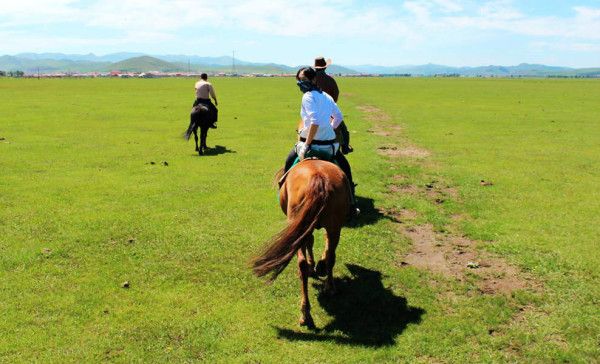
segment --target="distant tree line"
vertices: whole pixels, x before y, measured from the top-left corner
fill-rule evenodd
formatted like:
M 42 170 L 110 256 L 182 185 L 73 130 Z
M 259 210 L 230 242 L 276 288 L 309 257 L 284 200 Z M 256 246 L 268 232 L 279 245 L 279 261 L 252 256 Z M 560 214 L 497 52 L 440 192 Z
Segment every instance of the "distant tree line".
M 0 77 L 7 77 L 5 76 L 12 77 L 22 77 L 24 76 L 24 72 L 19 70 L 15 71 L 1 71 L 0 69 Z

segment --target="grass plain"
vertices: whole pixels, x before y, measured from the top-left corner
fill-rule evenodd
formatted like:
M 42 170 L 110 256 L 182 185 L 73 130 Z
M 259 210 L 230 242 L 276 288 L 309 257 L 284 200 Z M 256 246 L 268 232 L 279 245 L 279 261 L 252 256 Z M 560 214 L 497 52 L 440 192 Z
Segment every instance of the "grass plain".
M 208 146 L 220 146 L 213 155 L 198 157 L 182 139 L 193 94 L 193 79 L 144 79 L 34 80 L 0 79 L 0 217 L 0 360 L 7 362 L 163 361 L 254 362 L 489 362 L 517 361 L 594 362 L 600 355 L 600 260 L 598 215 L 600 206 L 600 82 L 587 80 L 495 79 L 341 79 L 340 104 L 351 130 L 355 151 L 350 157 L 364 213 L 358 224 L 343 230 L 336 269 L 341 294 L 332 299 L 311 290 L 314 319 L 321 330 L 313 332 L 297 327 L 299 286 L 293 263 L 272 286 L 253 277 L 248 263 L 270 236 L 285 225 L 271 180 L 295 139 L 300 95 L 292 79 L 213 79 L 220 101 L 220 128 L 209 133 Z M 481 249 L 497 254 L 539 280 L 540 290 L 517 290 L 509 295 L 480 293 L 474 279 L 461 282 L 430 272 L 399 264 L 412 245 L 384 211 L 405 209 L 416 212 L 415 224 L 430 223 L 440 232 L 455 224 L 466 236 L 481 242 Z M 388 188 L 400 174 L 405 185 L 421 186 L 434 179 L 451 185 L 458 194 L 439 205 L 425 195 L 394 193 Z M 391 158 L 378 154 L 378 146 L 405 142 L 431 151 L 429 158 Z M 387 116 L 385 123 L 402 127 L 402 136 L 369 133 L 381 120 L 370 118 L 364 106 L 376 107 Z M 481 187 L 480 180 L 493 181 L 493 186 Z M 316 253 L 323 244 L 318 231 Z

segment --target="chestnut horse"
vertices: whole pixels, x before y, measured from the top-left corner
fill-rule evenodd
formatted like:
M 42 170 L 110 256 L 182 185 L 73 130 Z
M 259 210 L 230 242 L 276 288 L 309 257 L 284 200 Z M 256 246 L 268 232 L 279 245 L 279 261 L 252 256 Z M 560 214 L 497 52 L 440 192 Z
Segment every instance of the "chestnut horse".
M 261 256 L 254 259 L 253 264 L 254 273 L 259 277 L 271 274 L 269 281 L 274 281 L 297 253 L 298 264 L 301 281 L 301 291 L 302 295 L 300 324 L 314 328 L 314 323 L 311 315 L 308 294 L 308 276 L 326 276 L 325 289 L 331 294 L 335 293 L 333 274 L 336 256 L 335 251 L 339 241 L 342 227 L 347 218 L 350 204 L 350 188 L 348 180 L 342 170 L 334 164 L 326 161 L 311 159 L 305 159 L 290 170 L 279 190 L 280 204 L 283 211 L 287 216 L 288 226 L 272 238 L 269 245 Z M 315 267 L 312 247 L 314 243 L 313 230 L 324 227 L 326 234 L 326 243 L 322 257 Z

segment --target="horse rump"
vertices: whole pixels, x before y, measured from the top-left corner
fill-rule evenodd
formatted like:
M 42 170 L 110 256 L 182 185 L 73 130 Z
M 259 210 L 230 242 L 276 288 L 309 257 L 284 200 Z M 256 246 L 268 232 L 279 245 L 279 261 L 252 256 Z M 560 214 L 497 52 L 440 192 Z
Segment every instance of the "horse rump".
M 319 218 L 324 209 L 329 196 L 329 192 L 328 181 L 320 175 L 315 174 L 306 190 L 306 194 L 299 205 L 293 207 L 294 215 L 288 221 L 288 225 L 281 231 L 272 238 L 263 253 L 252 261 L 253 270 L 256 275 L 260 277 L 270 274 L 268 281 L 273 281 L 284 270 L 298 250 L 304 246 L 307 242 L 306 238 L 312 234 L 318 223 Z
M 194 130 L 208 122 L 210 115 L 210 109 L 206 105 L 202 104 L 198 104 L 191 109 L 190 116 L 190 123 L 187 130 L 184 134 L 184 139 L 188 141 L 190 137 Z

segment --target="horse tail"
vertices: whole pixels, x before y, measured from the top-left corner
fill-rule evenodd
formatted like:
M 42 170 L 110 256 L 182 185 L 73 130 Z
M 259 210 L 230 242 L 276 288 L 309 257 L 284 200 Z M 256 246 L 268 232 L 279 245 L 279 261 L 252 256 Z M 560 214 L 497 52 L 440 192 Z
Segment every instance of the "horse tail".
M 196 127 L 196 123 L 194 119 L 194 118 L 193 114 L 190 118 L 190 123 L 188 128 L 184 134 L 183 136 L 186 141 L 189 141 L 191 135 Z
M 210 111 L 208 107 L 202 104 L 198 104 L 192 108 L 190 115 L 190 122 L 189 126 L 187 130 L 183 135 L 184 139 L 188 140 L 193 132 L 197 127 L 201 127 L 206 121 L 207 115 Z
M 311 180 L 303 198 L 299 204 L 293 208 L 293 215 L 284 229 L 273 237 L 263 254 L 253 260 L 253 270 L 256 275 L 260 277 L 271 274 L 269 281 L 275 280 L 280 273 L 284 270 L 298 250 L 304 247 L 308 241 L 306 238 L 312 234 L 323 211 L 329 194 L 329 182 L 322 174 L 315 174 Z
M 189 140 L 193 131 L 195 127 L 195 123 L 193 122 L 191 122 L 188 128 L 184 134 L 183 137 L 186 141 L 190 141 Z

